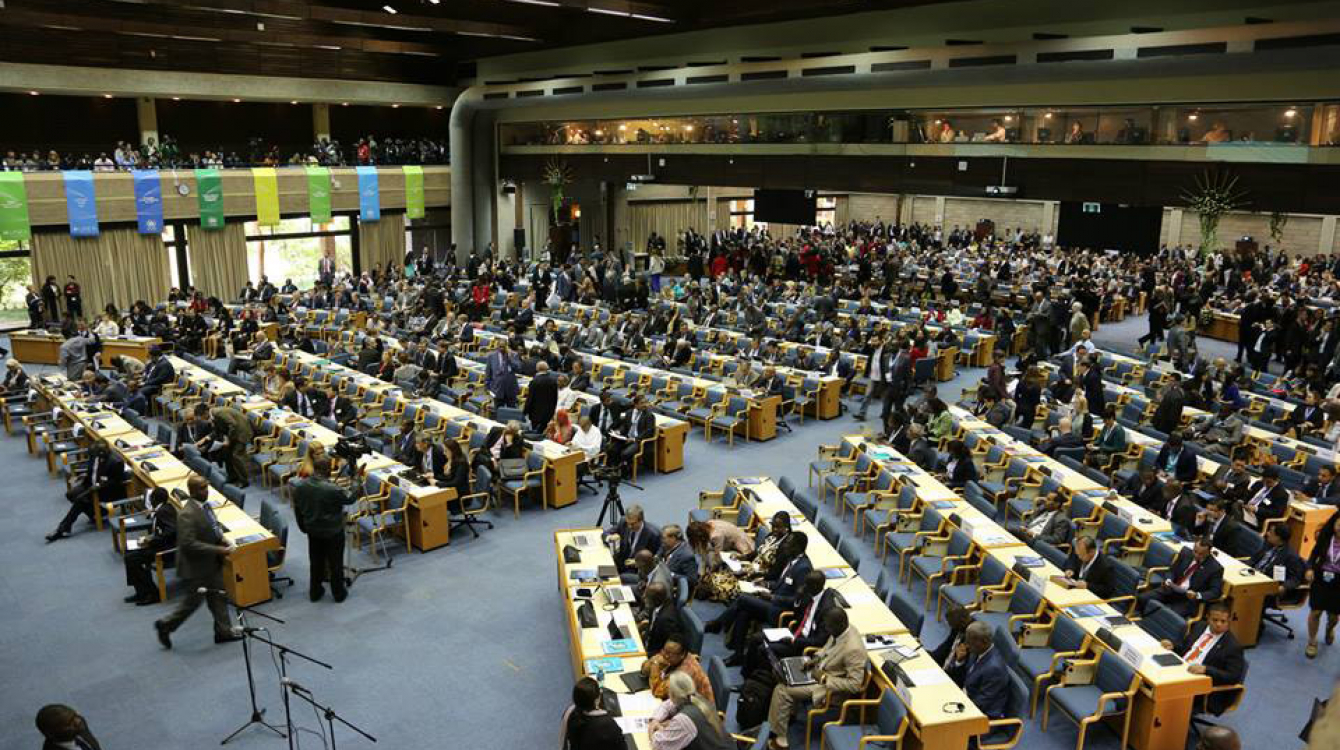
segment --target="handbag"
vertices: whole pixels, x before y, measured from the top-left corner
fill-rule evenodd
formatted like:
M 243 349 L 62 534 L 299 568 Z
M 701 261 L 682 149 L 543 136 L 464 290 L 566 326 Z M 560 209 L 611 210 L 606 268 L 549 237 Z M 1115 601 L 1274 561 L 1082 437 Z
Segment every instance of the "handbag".
M 522 478 L 526 472 L 528 462 L 524 459 L 500 459 L 499 464 L 499 468 L 501 476 L 504 480 L 514 480 Z

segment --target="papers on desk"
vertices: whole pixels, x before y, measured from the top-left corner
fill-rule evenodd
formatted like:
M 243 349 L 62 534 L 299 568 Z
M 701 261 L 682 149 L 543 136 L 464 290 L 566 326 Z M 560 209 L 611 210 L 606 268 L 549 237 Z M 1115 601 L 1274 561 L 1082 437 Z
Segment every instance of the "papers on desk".
M 938 500 L 930 503 L 930 506 L 938 510 L 943 510 L 955 508 L 957 504 L 955 501 L 943 500 Z
M 619 673 L 623 671 L 623 660 L 618 657 L 602 657 L 598 658 L 590 658 L 586 659 L 584 665 L 585 671 L 589 674 L 605 673 L 606 674 Z
M 786 642 L 793 639 L 793 634 L 786 628 L 762 628 L 762 634 L 768 643 Z
M 877 603 L 881 601 L 879 595 L 867 586 L 863 588 L 855 588 L 841 592 L 844 599 L 852 606 L 871 603 Z
M 846 568 L 825 568 L 821 570 L 827 579 L 833 580 L 836 579 L 845 579 L 849 577 L 849 574 L 854 574 L 853 570 Z
M 614 719 L 622 732 L 626 735 L 645 733 L 649 724 L 650 716 L 629 717 L 630 716 L 619 716 Z
M 1039 556 L 1020 556 L 1015 558 L 1015 564 L 1027 568 L 1033 568 L 1045 566 L 1045 562 L 1043 558 Z
M 1074 618 L 1084 618 L 1100 616 L 1104 614 L 1105 610 L 1101 607 L 1095 605 L 1087 604 L 1068 607 L 1064 609 L 1065 613 Z
M 634 640 L 630 638 L 625 639 L 611 640 L 605 640 L 601 642 L 601 649 L 604 654 L 623 654 L 636 652 L 636 645 Z
M 643 714 L 648 716 L 654 712 L 661 702 L 649 692 L 640 692 L 620 694 L 618 697 L 619 709 L 625 717 L 631 714 Z
M 757 477 L 738 477 L 733 480 L 736 485 L 752 485 L 761 484 L 764 480 Z
M 265 534 L 261 533 L 254 533 L 234 540 L 234 544 L 238 546 L 242 546 L 263 540 L 265 538 Z
M 923 687 L 953 682 L 948 674 L 938 667 L 927 667 L 927 668 L 904 671 L 911 686 Z
M 973 540 L 980 545 L 992 545 L 1013 544 L 1018 542 L 1017 538 L 999 529 L 989 529 L 974 535 Z

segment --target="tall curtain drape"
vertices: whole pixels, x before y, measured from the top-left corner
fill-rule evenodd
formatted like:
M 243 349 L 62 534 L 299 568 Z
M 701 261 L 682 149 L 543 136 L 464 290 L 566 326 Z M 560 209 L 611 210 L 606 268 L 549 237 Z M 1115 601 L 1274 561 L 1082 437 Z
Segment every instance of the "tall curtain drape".
M 384 214 L 378 222 L 359 222 L 359 248 L 361 267 L 364 272 L 379 267 L 384 270 L 393 267 L 403 267 L 406 252 L 405 219 L 403 214 Z
M 235 299 L 249 279 L 245 223 L 224 223 L 223 229 L 209 230 L 193 226 L 188 229 L 188 244 L 193 285 L 207 296 L 214 296 L 226 302 Z
M 730 204 L 730 200 L 726 199 L 718 199 L 715 207 L 716 215 L 716 230 L 729 230 L 731 227 Z M 701 230 L 704 235 L 708 234 L 705 228 Z
M 640 252 L 645 249 L 647 240 L 652 230 L 665 239 L 667 248 L 675 248 L 678 233 L 691 228 L 705 235 L 708 231 L 707 201 L 702 200 L 691 202 L 633 202 L 629 204 L 629 231 L 635 250 Z
M 845 226 L 850 220 L 850 200 L 849 196 L 837 196 L 835 200 L 835 223 L 837 227 Z
M 32 269 L 34 282 L 39 284 L 49 275 L 56 277 L 58 284 L 65 285 L 68 275 L 73 275 L 81 287 L 85 317 L 90 318 L 100 314 L 109 302 L 124 312 L 136 301 L 143 300 L 150 304 L 165 300 L 170 287 L 167 251 L 159 235 L 140 234 L 133 228 L 105 228 L 97 238 L 75 238 L 64 232 L 40 232 L 34 234 L 32 246 Z

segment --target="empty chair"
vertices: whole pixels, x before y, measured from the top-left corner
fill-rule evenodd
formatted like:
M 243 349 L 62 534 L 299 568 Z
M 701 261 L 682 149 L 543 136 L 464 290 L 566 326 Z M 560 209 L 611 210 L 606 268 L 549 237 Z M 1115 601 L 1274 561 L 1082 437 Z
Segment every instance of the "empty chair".
M 1119 717 L 1121 726 L 1119 747 L 1125 748 L 1128 739 L 1133 698 L 1139 686 L 1139 677 L 1128 663 L 1115 653 L 1103 649 L 1093 661 L 1071 663 L 1076 665 L 1085 664 L 1096 667 L 1091 680 L 1084 682 L 1072 675 L 1062 684 L 1054 684 L 1047 688 L 1041 727 L 1045 732 L 1053 706 L 1079 726 L 1076 750 L 1082 750 L 1088 725 L 1113 717 Z
M 821 747 L 827 750 L 861 750 L 871 747 L 899 750 L 909 725 L 906 707 L 893 690 L 885 689 L 878 699 L 854 699 L 845 702 L 836 720 L 824 724 L 821 733 Z M 867 707 L 875 707 L 872 723 L 860 723 Z
M 890 609 L 915 637 L 919 638 L 924 620 L 924 615 L 917 605 L 902 589 L 896 587 L 891 590 L 887 603 Z
M 1024 646 L 1018 649 L 1013 667 L 1023 678 L 1029 686 L 1030 703 L 1029 716 L 1033 716 L 1043 688 L 1064 665 L 1066 659 L 1079 656 L 1083 653 L 1088 637 L 1086 632 L 1072 617 L 1060 616 L 1047 623 L 1027 623 L 1022 626 L 1021 635 Z M 1038 643 L 1044 636 L 1046 641 Z

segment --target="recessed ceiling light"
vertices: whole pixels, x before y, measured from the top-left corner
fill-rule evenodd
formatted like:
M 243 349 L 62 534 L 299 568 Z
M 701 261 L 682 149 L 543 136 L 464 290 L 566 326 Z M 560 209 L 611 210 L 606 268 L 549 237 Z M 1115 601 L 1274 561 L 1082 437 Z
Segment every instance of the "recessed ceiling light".
M 176 96 L 172 97 L 173 102 L 174 101 L 180 101 L 181 99 L 180 97 Z
M 289 103 L 292 105 L 297 105 L 298 103 L 298 101 L 297 100 L 293 100 Z
M 400 106 L 400 104 L 396 103 L 391 105 L 393 109 L 394 108 L 399 108 Z
M 106 93 L 102 96 L 106 99 L 110 99 L 114 96 L 108 93 Z
M 38 96 L 39 94 L 39 92 L 34 90 L 29 92 L 31 96 Z
M 345 106 L 345 107 L 349 106 L 349 102 L 346 101 L 341 103 L 341 106 Z
M 1194 121 L 1198 120 L 1198 115 L 1193 113 L 1187 116 L 1190 121 Z
M 398 11 L 393 7 L 389 5 L 384 5 L 383 10 L 389 14 L 397 14 Z
M 434 109 L 441 110 L 444 108 L 443 105 L 437 105 Z
M 1291 118 L 1296 116 L 1297 112 L 1295 108 L 1290 108 L 1285 111 L 1285 116 Z
M 232 98 L 233 103 L 240 103 L 242 99 L 238 98 L 234 98 L 233 100 Z
M 550 7 L 557 7 L 561 4 L 552 0 L 509 0 L 512 2 L 535 5 Z

